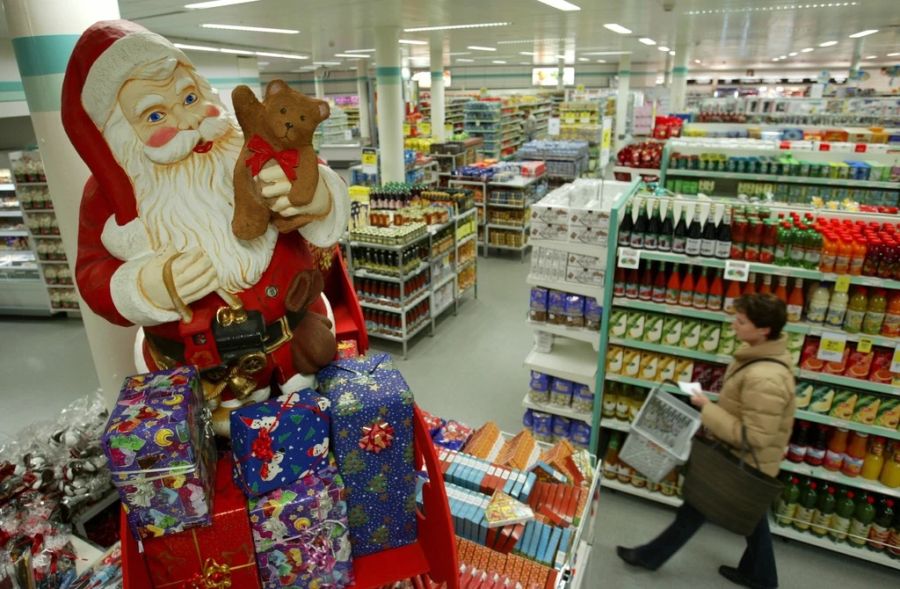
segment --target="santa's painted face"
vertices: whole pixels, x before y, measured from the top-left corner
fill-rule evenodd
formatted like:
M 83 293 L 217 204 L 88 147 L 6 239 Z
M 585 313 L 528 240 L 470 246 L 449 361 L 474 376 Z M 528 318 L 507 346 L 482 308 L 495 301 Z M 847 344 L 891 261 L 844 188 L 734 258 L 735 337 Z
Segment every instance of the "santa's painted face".
M 182 160 L 193 153 L 206 153 L 212 148 L 213 142 L 229 132 L 231 127 L 223 117 L 220 108 L 212 98 L 206 95 L 188 68 L 180 64 L 175 67 L 173 74 L 162 80 L 132 79 L 125 83 L 119 93 L 118 102 L 122 112 L 143 144 L 146 155 L 154 162 L 160 164 L 171 164 Z

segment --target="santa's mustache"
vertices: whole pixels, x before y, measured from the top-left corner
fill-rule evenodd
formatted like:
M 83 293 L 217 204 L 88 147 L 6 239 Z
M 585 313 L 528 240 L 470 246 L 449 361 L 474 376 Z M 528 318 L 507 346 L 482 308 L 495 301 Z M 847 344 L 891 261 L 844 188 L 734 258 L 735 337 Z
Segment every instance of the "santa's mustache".
M 143 149 L 146 156 L 155 163 L 163 165 L 175 163 L 187 157 L 200 142 L 215 141 L 227 133 L 231 126 L 227 117 L 221 115 L 213 117 L 208 117 L 203 120 L 197 129 L 182 130 L 166 144 L 158 147 L 144 146 Z

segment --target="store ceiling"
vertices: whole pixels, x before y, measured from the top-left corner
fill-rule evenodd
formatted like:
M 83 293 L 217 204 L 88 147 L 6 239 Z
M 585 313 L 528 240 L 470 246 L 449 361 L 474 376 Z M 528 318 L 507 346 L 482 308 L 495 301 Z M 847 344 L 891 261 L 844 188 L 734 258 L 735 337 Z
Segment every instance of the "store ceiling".
M 243 4 L 192 11 L 183 6 L 196 0 L 119 0 L 121 15 L 173 39 L 213 46 L 302 53 L 312 59 L 301 61 L 264 57 L 263 71 L 286 71 L 318 62 L 339 62 L 338 69 L 355 65 L 355 60 L 334 56 L 349 50 L 374 48 L 374 27 L 393 24 L 403 28 L 491 22 L 510 22 L 506 27 L 444 31 L 446 52 L 470 54 L 446 57 L 445 65 L 492 65 L 496 59 L 511 65 L 556 63 L 561 54 L 569 64 L 619 61 L 618 55 L 589 55 L 600 52 L 631 51 L 632 62 L 662 66 L 667 54 L 657 47 L 685 50 L 691 69 L 776 66 L 780 68 L 833 66 L 849 63 L 855 41 L 848 36 L 866 29 L 881 29 L 863 40 L 863 57 L 875 56 L 869 63 L 900 63 L 900 56 L 887 56 L 900 50 L 900 0 L 857 0 L 853 2 L 792 2 L 765 0 L 572 0 L 582 10 L 567 13 L 535 0 L 261 0 Z M 205 23 L 299 29 L 298 35 L 245 32 L 200 28 Z M 429 46 L 402 45 L 410 67 L 428 67 Z M 431 32 L 403 32 L 400 38 L 427 41 Z M 614 22 L 633 31 L 623 36 L 603 27 Z M 496 47 L 496 52 L 472 51 L 470 45 Z M 655 40 L 655 47 L 637 41 L 641 36 Z M 837 40 L 838 44 L 822 49 L 820 43 Z M 788 58 L 773 63 L 772 59 L 783 55 Z

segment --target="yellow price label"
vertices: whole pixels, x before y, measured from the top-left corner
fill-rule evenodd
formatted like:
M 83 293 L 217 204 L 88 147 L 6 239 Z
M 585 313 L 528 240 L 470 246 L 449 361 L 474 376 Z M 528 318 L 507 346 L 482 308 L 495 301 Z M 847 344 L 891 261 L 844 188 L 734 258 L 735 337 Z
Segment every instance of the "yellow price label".
M 842 275 L 837 278 L 835 286 L 834 292 L 839 293 L 846 293 L 849 291 L 850 283 L 850 275 Z
M 377 165 L 377 153 L 371 153 L 363 152 L 361 160 L 364 165 Z
M 900 374 L 900 345 L 899 343 L 894 352 L 890 369 L 891 373 Z M 894 380 L 900 380 L 900 377 L 895 377 Z
M 444 128 L 446 134 L 451 135 L 452 135 L 454 131 L 454 127 L 453 124 L 449 123 L 445 123 Z
M 577 92 L 583 93 L 585 90 L 585 85 L 583 84 L 579 84 L 576 88 Z
M 846 335 L 830 333 L 823 333 L 820 341 L 820 345 L 818 350 L 817 359 L 828 362 L 839 362 L 843 360 L 844 352 L 846 348 Z
M 858 342 L 857 347 L 857 351 L 865 354 L 870 352 L 874 342 L 870 339 L 865 337 L 861 337 Z
M 421 135 L 431 135 L 432 131 L 431 124 L 430 122 L 420 122 L 418 125 L 418 129 Z

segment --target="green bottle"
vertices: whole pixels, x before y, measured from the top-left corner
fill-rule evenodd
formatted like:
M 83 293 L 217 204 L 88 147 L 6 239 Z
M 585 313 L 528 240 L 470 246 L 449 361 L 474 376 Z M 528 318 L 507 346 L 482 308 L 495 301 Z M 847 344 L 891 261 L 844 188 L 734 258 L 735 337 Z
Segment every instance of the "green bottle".
M 800 492 L 799 505 L 793 523 L 794 527 L 802 531 L 808 530 L 811 524 L 815 511 L 818 497 L 817 490 L 818 484 L 815 482 L 811 482 Z
M 846 540 L 851 523 L 856 507 L 854 500 L 855 495 L 853 491 L 842 489 L 840 495 L 835 513 L 832 519 L 832 529 L 828 532 L 834 541 L 842 541 Z
M 888 543 L 891 532 L 891 527 L 895 514 L 893 507 L 895 502 L 892 499 L 884 498 L 880 501 L 878 514 L 871 527 L 868 536 L 868 547 L 875 551 L 884 551 Z
M 813 270 L 818 270 L 821 258 L 821 254 L 823 243 L 821 234 L 812 227 L 808 227 L 806 231 L 806 248 L 804 260 L 804 267 Z
M 788 480 L 783 481 L 785 484 L 783 491 L 776 503 L 775 509 L 776 523 L 781 526 L 790 526 L 793 519 L 796 515 L 800 493 L 799 478 L 788 475 Z
M 864 496 L 857 504 L 853 519 L 850 526 L 848 542 L 856 546 L 861 547 L 865 546 L 868 538 L 869 532 L 876 515 L 876 510 L 874 505 L 875 499 L 871 496 Z
M 791 245 L 789 255 L 789 261 L 788 265 L 795 267 L 802 267 L 804 262 L 806 249 L 805 238 L 805 232 L 800 228 L 790 228 L 790 241 Z
M 828 486 L 825 493 L 821 493 L 818 503 L 816 512 L 814 516 L 811 531 L 815 534 L 822 537 L 826 536 L 831 525 L 837 502 L 835 495 L 835 487 Z
M 789 259 L 791 246 L 790 239 L 791 236 L 789 228 L 783 222 L 779 224 L 777 232 L 777 237 L 775 253 L 775 264 L 781 266 L 787 266 L 789 263 Z

